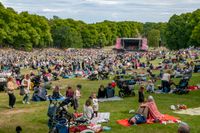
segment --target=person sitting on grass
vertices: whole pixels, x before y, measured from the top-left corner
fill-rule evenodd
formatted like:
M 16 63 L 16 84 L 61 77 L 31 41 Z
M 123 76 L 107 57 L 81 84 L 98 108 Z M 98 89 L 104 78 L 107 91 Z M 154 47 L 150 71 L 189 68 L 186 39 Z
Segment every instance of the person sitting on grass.
M 33 101 L 46 101 L 47 100 L 47 96 L 46 98 L 47 93 L 46 89 L 41 87 L 40 83 L 35 87 L 34 88 L 34 92 L 32 98 Z
M 67 87 L 66 93 L 66 97 L 71 98 L 75 97 L 74 96 L 74 92 L 72 88 L 73 87 L 68 86 L 70 87 Z
M 155 122 L 162 120 L 163 116 L 164 115 L 160 113 L 154 100 L 153 96 L 148 96 L 147 102 L 142 103 L 140 106 L 140 107 L 147 108 L 148 108 L 148 118 L 153 122 L 154 122 L 157 121 Z
M 149 80 L 146 88 L 147 92 L 149 92 L 153 93 L 154 91 L 154 85 L 152 81 L 153 80 Z
M 92 119 L 94 115 L 94 111 L 92 106 L 92 102 L 91 99 L 87 99 L 84 106 L 83 111 L 83 116 L 80 117 L 75 120 L 85 122 L 87 121 L 89 123 L 91 119 Z
M 100 85 L 100 87 L 98 91 L 98 98 L 105 98 L 106 94 L 106 92 L 104 86 L 105 85 Z
M 111 83 L 110 82 L 106 88 L 106 98 L 110 98 L 115 96 L 115 92 L 114 88 L 113 88 Z
M 60 94 L 60 89 L 57 85 L 53 90 L 53 93 L 52 98 L 54 99 L 58 99 L 62 97 L 61 92 Z

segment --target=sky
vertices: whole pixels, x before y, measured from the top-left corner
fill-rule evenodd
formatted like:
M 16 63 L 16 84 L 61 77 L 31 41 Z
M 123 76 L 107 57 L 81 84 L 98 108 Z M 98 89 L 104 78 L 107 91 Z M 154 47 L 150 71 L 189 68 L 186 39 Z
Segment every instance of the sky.
M 0 0 L 6 7 L 11 7 L 19 12 L 23 11 L 27 11 L 30 13 L 45 16 L 48 18 L 52 18 L 53 16 L 57 16 L 61 18 L 71 18 L 77 20 L 81 20 L 87 23 L 91 23 L 100 22 L 105 20 L 118 21 L 128 21 L 151 22 L 167 22 L 172 14 L 179 14 L 187 12 L 191 12 L 199 8 L 200 8 L 200 0 Z

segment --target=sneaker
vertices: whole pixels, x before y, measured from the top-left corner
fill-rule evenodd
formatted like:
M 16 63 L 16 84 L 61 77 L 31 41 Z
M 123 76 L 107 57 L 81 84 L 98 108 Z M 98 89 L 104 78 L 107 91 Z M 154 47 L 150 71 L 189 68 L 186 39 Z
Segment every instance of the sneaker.
M 25 104 L 25 101 L 22 101 L 23 104 Z
M 30 104 L 30 102 L 27 102 L 27 104 Z

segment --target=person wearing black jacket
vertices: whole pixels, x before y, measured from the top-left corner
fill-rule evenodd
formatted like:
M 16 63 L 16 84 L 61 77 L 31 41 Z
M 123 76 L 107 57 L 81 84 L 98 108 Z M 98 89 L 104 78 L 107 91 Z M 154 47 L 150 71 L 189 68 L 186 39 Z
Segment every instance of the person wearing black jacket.
M 98 98 L 105 98 L 106 94 L 105 87 L 102 85 L 100 85 L 100 87 L 98 91 Z

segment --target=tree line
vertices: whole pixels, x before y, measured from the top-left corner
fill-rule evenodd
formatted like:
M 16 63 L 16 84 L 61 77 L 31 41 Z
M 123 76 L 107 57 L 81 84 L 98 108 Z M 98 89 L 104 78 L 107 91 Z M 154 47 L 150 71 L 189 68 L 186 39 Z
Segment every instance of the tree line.
M 89 48 L 102 47 L 107 46 L 114 45 L 117 37 L 147 37 L 149 46 L 156 47 L 162 45 L 166 46 L 171 49 L 176 49 L 185 48 L 192 45 L 196 46 L 200 46 L 200 10 L 197 10 L 192 13 L 188 13 L 179 15 L 173 15 L 170 19 L 168 23 L 143 23 L 132 21 L 124 21 L 120 22 L 108 21 L 106 20 L 102 22 L 91 24 L 87 24 L 82 21 L 79 21 L 71 19 L 62 19 L 56 16 L 55 15 L 52 19 L 48 19 L 43 16 L 41 16 L 34 14 L 30 14 L 26 12 L 17 13 L 16 11 L 11 8 L 6 8 L 0 2 L 0 47 L 10 47 L 29 51 L 33 48 L 43 48 L 47 47 L 66 48 Z

